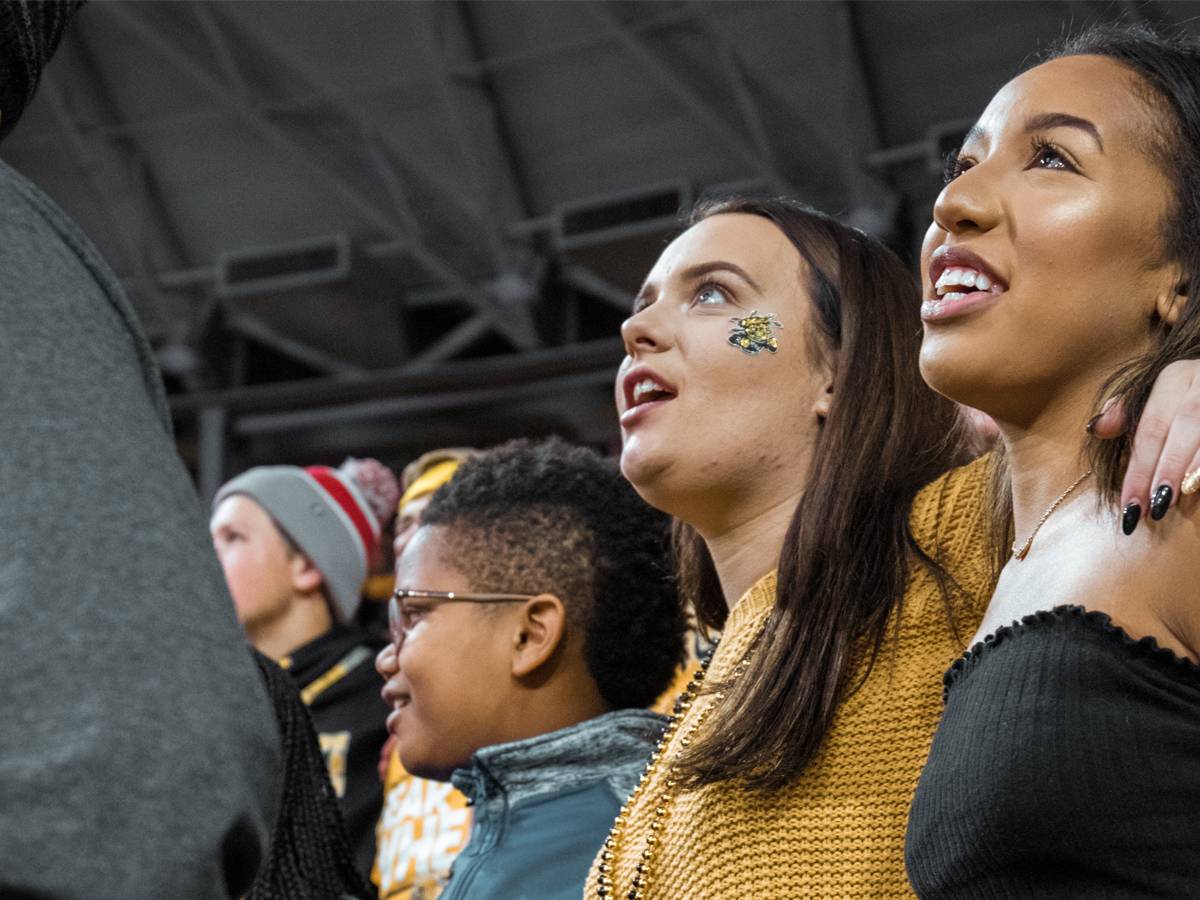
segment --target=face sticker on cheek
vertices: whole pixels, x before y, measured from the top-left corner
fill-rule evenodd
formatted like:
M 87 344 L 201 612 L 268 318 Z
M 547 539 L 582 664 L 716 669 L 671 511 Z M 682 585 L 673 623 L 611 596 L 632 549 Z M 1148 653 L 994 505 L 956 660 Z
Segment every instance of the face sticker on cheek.
M 749 315 L 742 317 L 731 317 L 732 326 L 728 341 L 730 345 L 749 355 L 758 355 L 763 349 L 774 354 L 778 349 L 778 340 L 773 330 L 783 327 L 773 313 L 760 314 L 755 308 Z

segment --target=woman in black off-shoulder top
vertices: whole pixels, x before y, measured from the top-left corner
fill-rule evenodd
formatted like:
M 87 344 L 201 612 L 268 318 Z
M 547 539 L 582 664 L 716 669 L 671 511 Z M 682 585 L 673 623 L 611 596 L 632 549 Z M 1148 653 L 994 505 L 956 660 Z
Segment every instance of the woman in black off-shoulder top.
M 1200 897 L 1200 831 L 1200 667 L 1147 639 L 1134 641 L 1103 614 L 1068 605 L 1032 615 L 973 648 L 946 674 L 947 707 L 912 809 L 906 853 L 910 878 L 922 897 Z
M 1191 495 L 1200 478 L 1170 478 L 1161 465 L 1151 491 L 1121 487 L 1132 439 L 1105 446 L 1090 440 L 1083 427 L 1098 397 L 1117 397 L 1136 420 L 1155 376 L 1172 360 L 1200 357 L 1200 43 L 1133 28 L 1087 31 L 1002 88 L 980 117 L 950 168 L 925 245 L 923 375 L 937 391 L 992 415 L 999 427 L 996 532 L 1005 551 L 998 585 L 973 646 L 945 676 L 946 709 L 912 804 L 905 852 L 910 881 L 922 898 L 1200 897 L 1200 503 Z M 1190 455 L 1176 466 L 1200 469 Z

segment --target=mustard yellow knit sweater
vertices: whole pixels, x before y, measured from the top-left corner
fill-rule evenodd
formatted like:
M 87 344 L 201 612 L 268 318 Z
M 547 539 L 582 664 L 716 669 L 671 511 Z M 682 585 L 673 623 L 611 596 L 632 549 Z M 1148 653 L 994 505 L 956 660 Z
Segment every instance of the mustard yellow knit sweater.
M 976 630 L 992 589 L 986 541 L 985 464 L 980 460 L 947 474 L 919 492 L 909 518 L 916 541 L 951 573 L 968 595 L 954 609 L 959 638 L 954 637 L 941 593 L 925 567 L 913 561 L 897 634 L 863 686 L 843 704 L 820 752 L 796 783 L 780 791 L 763 795 L 731 781 L 676 795 L 667 813 L 650 866 L 644 896 L 658 900 L 912 897 L 905 874 L 903 846 L 908 809 L 942 710 L 942 676 Z M 731 610 L 710 670 L 712 679 L 723 679 L 742 658 L 774 604 L 776 581 L 773 572 L 752 587 Z M 625 899 L 648 834 L 665 764 L 661 766 L 632 807 L 616 851 L 616 898 Z M 663 759 L 669 761 L 688 725 L 713 699 L 702 696 L 688 711 Z M 597 863 L 593 864 L 584 897 L 597 898 Z

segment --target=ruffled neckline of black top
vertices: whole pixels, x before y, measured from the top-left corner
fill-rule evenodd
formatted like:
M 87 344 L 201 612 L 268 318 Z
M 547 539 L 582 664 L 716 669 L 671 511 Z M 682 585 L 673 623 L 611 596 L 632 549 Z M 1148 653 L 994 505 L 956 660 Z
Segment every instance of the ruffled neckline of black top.
M 972 646 L 944 675 L 945 710 L 910 809 L 905 859 L 913 888 L 923 900 L 990 900 L 1013 897 L 1053 900 L 1064 897 L 1107 898 L 1200 897 L 1200 666 L 1149 637 L 1134 639 L 1105 613 L 1067 604 L 1029 615 Z
M 971 646 L 952 664 L 943 676 L 944 698 L 957 682 L 965 678 L 978 664 L 981 658 L 999 646 L 1036 629 L 1071 623 L 1077 624 L 1087 630 L 1104 635 L 1124 649 L 1130 660 L 1143 662 L 1165 673 L 1200 687 L 1200 665 L 1176 653 L 1170 648 L 1161 646 L 1153 635 L 1135 639 L 1122 627 L 1114 623 L 1108 613 L 1096 610 L 1089 610 L 1082 606 L 1065 604 L 1024 616 L 1021 620 L 999 628 Z

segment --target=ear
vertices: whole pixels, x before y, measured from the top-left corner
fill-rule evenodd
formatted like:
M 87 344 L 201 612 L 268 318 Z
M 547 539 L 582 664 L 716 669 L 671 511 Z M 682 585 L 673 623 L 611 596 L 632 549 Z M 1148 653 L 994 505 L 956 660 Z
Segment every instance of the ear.
M 813 411 L 818 421 L 819 425 L 824 426 L 830 412 L 832 404 L 834 390 L 831 372 L 825 379 L 825 383 L 821 388 L 813 404 Z
M 1190 280 L 1184 272 L 1175 271 L 1171 283 L 1172 287 L 1161 292 L 1156 303 L 1156 313 L 1162 321 L 1171 326 L 1175 325 L 1186 307 L 1190 285 Z
M 293 589 L 299 594 L 307 594 L 319 590 L 324 580 L 321 572 L 305 554 L 297 553 L 290 559 L 290 569 Z
M 513 638 L 512 673 L 517 679 L 529 676 L 545 665 L 553 656 L 564 640 L 566 633 L 566 610 L 561 600 L 553 594 L 541 594 L 524 603 Z

